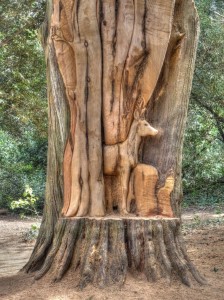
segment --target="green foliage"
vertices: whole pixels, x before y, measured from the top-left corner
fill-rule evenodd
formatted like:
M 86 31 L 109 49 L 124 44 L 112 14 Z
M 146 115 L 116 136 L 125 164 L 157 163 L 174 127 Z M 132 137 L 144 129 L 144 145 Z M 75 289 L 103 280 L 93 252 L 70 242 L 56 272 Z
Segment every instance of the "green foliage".
M 22 216 L 26 214 L 29 214 L 37 216 L 39 215 L 37 209 L 37 205 L 38 197 L 35 197 L 34 193 L 33 195 L 33 190 L 27 185 L 23 194 L 23 198 L 19 198 L 18 200 L 14 201 L 12 201 L 10 206 L 12 210 L 15 210 L 19 212 L 23 215 Z
M 47 117 L 46 92 L 46 76 L 43 52 L 37 38 L 37 31 L 44 18 L 45 8 L 45 0 L 36 1 L 22 0 L 1 0 L 0 9 L 1 16 L 0 21 L 0 44 L 1 48 L 0 55 L 0 120 L 2 129 L 18 137 L 28 125 L 36 129 L 38 135 L 46 136 Z
M 185 137 L 185 141 L 183 161 L 183 181 L 184 185 L 185 199 L 188 204 L 207 205 L 211 205 L 223 202 L 224 165 L 224 72 L 224 38 L 224 2 L 217 0 L 197 0 L 196 3 L 200 19 L 201 27 L 201 32 L 199 42 L 195 73 L 188 117 L 187 130 Z
M 26 212 L 27 210 L 30 214 L 35 215 L 39 216 L 36 208 L 38 198 L 34 196 L 32 188 L 31 188 L 27 185 L 23 194 L 23 198 L 19 198 L 18 200 L 14 201 L 12 201 L 10 206 L 12 210 L 18 210 L 23 212 L 24 211 Z
M 0 121 L 1 125 L 0 136 L 0 207 L 10 208 L 11 202 L 21 198 L 26 186 L 32 187 L 34 194 L 38 197 L 37 206 L 39 210 L 43 208 L 46 165 L 47 133 L 47 114 L 46 79 L 45 65 L 43 51 L 37 37 L 38 35 L 38 29 L 44 18 L 45 10 L 45 0 L 1 0 L 0 7 L 1 18 L 0 19 L 0 89 Z
M 219 183 L 215 184 L 210 183 L 210 184 L 204 182 L 203 187 L 200 189 L 196 184 L 194 189 L 189 190 L 185 189 L 184 207 L 193 206 L 197 206 L 201 208 L 208 207 L 210 207 L 215 208 L 219 210 L 220 205 L 223 206 L 224 202 L 224 196 L 223 198 L 224 192 L 224 185 Z
M 189 191 L 196 189 L 194 188 L 200 189 L 204 187 L 206 181 L 206 185 L 214 184 L 216 182 L 221 181 L 224 174 L 224 153 L 223 142 L 219 138 L 219 133 L 217 128 L 212 119 L 205 110 L 202 110 L 196 106 L 189 111 L 188 128 L 186 136 L 184 152 L 183 171 L 184 176 L 183 180 L 185 188 Z
M 46 154 L 47 144 L 45 139 L 38 138 L 31 132 L 24 132 L 22 138 L 17 138 L 2 130 L 0 130 L 0 207 L 10 208 L 10 203 L 14 200 L 16 200 L 21 197 L 27 184 L 32 187 L 35 195 L 38 197 L 38 209 L 43 208 L 44 194 L 44 190 L 46 174 Z

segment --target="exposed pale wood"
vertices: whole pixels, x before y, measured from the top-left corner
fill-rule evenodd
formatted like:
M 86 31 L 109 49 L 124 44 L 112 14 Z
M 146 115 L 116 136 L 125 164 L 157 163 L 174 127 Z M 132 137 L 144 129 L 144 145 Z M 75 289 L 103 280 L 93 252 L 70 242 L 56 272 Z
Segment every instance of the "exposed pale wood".
M 130 175 L 132 169 L 137 165 L 138 161 L 138 154 L 139 146 L 141 141 L 141 137 L 151 136 L 155 136 L 159 131 L 154 128 L 145 120 L 140 119 L 141 114 L 136 112 L 135 120 L 133 122 L 127 139 L 122 143 L 115 145 L 110 146 L 106 145 L 104 147 L 104 175 L 111 175 L 111 183 L 108 182 L 108 187 L 106 187 L 107 191 L 106 196 L 109 198 L 105 200 L 108 203 L 109 211 L 111 211 L 113 201 L 113 195 L 115 194 L 112 189 L 116 188 L 113 182 L 117 182 L 121 189 L 121 195 L 116 195 L 118 198 L 118 207 L 121 214 L 127 214 L 127 201 L 129 185 Z
M 149 0 L 135 1 L 128 0 L 120 1 L 79 1 L 75 0 L 65 1 L 53 0 L 53 13 L 51 17 L 51 34 L 49 42 L 53 42 L 60 71 L 64 82 L 67 99 L 70 110 L 70 131 L 68 135 L 64 155 L 64 206 L 61 213 L 66 216 L 105 215 L 105 203 L 109 203 L 110 210 L 116 201 L 121 214 L 127 213 L 127 196 L 131 170 L 135 167 L 138 161 L 138 150 L 142 136 L 153 135 L 150 133 L 138 133 L 139 128 L 147 125 L 146 121 L 136 121 L 134 114 L 146 106 L 155 88 L 161 72 L 169 43 L 173 45 L 173 40 L 180 42 L 184 36 L 183 32 L 175 31 L 174 37 L 170 40 L 175 0 L 160 1 L 154 2 Z M 110 179 L 111 184 L 104 188 L 103 171 L 106 176 L 115 176 Z M 102 130 L 101 113 L 103 117 L 104 149 L 104 155 L 102 160 Z M 117 192 L 111 191 L 112 187 L 116 188 Z M 112 195 L 116 195 L 116 199 L 112 199 Z M 162 20 L 159 16 L 163 14 Z M 110 198 L 104 200 L 105 196 Z
M 64 1 L 54 0 L 54 9 L 51 20 L 51 37 L 53 41 L 56 52 L 59 68 L 63 78 L 70 110 L 70 131 L 64 156 L 64 205 L 62 213 L 67 216 L 82 216 L 86 214 L 104 216 L 104 189 L 102 168 L 101 115 L 101 56 L 101 48 L 98 22 L 96 13 L 97 9 L 97 1 L 86 2 L 82 0 L 79 4 L 75 1 Z M 76 16 L 76 26 L 74 29 L 73 20 Z
M 87 98 L 81 100 L 87 104 L 87 131 L 88 138 L 87 142 L 88 154 L 89 180 L 90 194 L 90 215 L 100 216 L 104 215 L 104 192 L 102 151 L 101 122 L 102 84 L 102 64 L 101 41 L 97 17 L 97 1 L 79 1 L 79 11 L 80 15 L 78 18 L 81 38 L 83 36 L 87 54 L 87 67 L 86 88 L 89 88 L 85 92 Z
M 137 1 L 125 0 L 123 1 L 103 1 L 103 20 L 102 27 L 103 45 L 103 60 L 105 64 L 103 72 L 104 81 L 103 98 L 103 112 L 105 143 L 109 145 L 122 142 L 126 139 L 132 123 L 135 106 L 139 98 L 143 98 L 145 107 L 148 103 L 153 92 L 163 65 L 171 31 L 174 6 L 175 0 L 161 1 L 144 0 Z M 161 20 L 161 14 L 164 14 Z
M 135 199 L 136 203 L 136 212 L 138 216 L 152 216 L 158 214 L 157 205 L 157 200 L 155 192 L 156 192 L 156 187 L 158 179 L 158 171 L 153 166 L 149 166 L 144 164 L 138 164 L 133 171 L 132 178 L 130 182 L 128 201 L 128 207 L 130 207 L 130 202 Z
M 165 183 L 164 187 L 160 188 L 157 194 L 158 202 L 158 211 L 161 215 L 169 217 L 173 217 L 173 212 L 171 206 L 171 194 L 174 188 L 175 181 L 173 176 L 168 176 L 165 182 Z

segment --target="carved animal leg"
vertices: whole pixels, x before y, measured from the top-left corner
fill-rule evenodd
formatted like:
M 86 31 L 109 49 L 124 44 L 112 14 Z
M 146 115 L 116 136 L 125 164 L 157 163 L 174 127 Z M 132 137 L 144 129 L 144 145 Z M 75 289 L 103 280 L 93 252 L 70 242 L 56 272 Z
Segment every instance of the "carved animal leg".
M 137 213 L 140 216 L 147 216 L 156 215 L 157 213 L 157 201 L 155 193 L 156 186 L 158 179 L 158 173 L 157 169 L 152 166 L 147 165 L 143 164 L 138 164 L 134 170 L 134 190 L 136 199 Z
M 173 217 L 173 212 L 171 206 L 171 196 L 170 196 L 173 190 L 174 186 L 174 177 L 172 176 L 168 176 L 165 182 L 165 186 L 159 189 L 158 194 L 157 192 L 158 204 L 159 213 L 164 216 L 171 217 Z
M 105 194 L 106 208 L 106 212 L 110 214 L 113 213 L 113 206 L 112 189 L 112 176 L 104 176 L 105 188 Z
M 133 185 L 134 183 L 134 169 L 131 173 L 129 183 L 129 187 L 127 201 L 127 211 L 130 212 L 130 208 L 131 202 L 134 198 L 135 200 L 134 189 Z
M 124 215 L 128 214 L 127 209 L 127 201 L 128 189 L 130 174 L 130 169 L 128 169 L 123 171 L 122 171 L 120 175 L 120 179 L 121 187 L 122 197 L 120 202 L 119 200 L 119 210 L 122 215 Z

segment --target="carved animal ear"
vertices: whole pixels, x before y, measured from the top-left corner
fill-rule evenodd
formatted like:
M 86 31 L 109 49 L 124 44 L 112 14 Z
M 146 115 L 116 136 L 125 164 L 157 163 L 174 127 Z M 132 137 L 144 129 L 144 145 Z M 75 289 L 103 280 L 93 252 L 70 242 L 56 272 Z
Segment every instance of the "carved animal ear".
M 134 118 L 135 120 L 139 120 L 140 118 L 140 114 L 141 116 L 139 109 L 135 109 L 134 114 Z
M 143 108 L 141 112 L 140 117 L 141 119 L 145 119 L 146 108 Z
M 142 120 L 142 116 L 144 116 L 146 108 L 145 110 L 144 105 L 144 99 L 141 97 L 139 97 L 137 101 L 134 113 L 134 117 L 137 121 L 138 120 L 141 118 Z

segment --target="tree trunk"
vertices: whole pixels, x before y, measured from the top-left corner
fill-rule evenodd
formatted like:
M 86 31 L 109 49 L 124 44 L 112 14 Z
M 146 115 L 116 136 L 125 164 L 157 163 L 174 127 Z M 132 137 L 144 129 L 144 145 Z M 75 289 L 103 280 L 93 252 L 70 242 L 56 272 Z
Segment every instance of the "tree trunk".
M 190 276 L 200 283 L 206 283 L 189 260 L 182 241 L 180 229 L 181 173 L 181 157 L 188 102 L 193 73 L 198 34 L 198 17 L 192 0 L 168 0 L 164 1 L 140 0 L 53 0 L 48 2 L 46 22 L 42 25 L 42 38 L 46 57 L 48 77 L 49 121 L 49 137 L 46 200 L 43 220 L 35 248 L 28 263 L 23 270 L 27 272 L 35 272 L 36 280 L 48 273 L 54 281 L 60 281 L 67 271 L 72 273 L 79 287 L 83 288 L 89 283 L 102 287 L 113 284 L 123 284 L 129 271 L 134 277 L 144 273 L 146 279 L 154 281 L 162 277 L 170 278 L 175 273 L 185 284 L 190 285 Z

